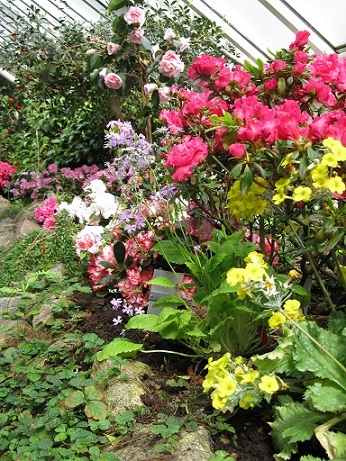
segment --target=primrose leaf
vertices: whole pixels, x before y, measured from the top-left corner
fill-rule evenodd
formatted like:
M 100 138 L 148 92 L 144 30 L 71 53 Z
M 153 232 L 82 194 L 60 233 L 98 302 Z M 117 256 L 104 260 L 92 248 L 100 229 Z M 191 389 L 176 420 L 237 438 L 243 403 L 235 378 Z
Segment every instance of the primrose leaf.
M 305 334 L 301 331 L 297 330 L 294 340 L 294 348 L 293 357 L 296 368 L 300 371 L 309 371 L 313 373 L 318 377 L 330 380 L 336 383 L 346 391 L 346 375 L 344 371 L 345 354 L 346 338 L 335 334 L 318 326 L 311 322 L 304 322 L 300 324 L 303 329 L 321 345 L 324 351 L 319 347 Z
M 163 296 L 158 299 L 153 305 L 153 307 L 163 307 L 161 306 L 170 307 L 174 307 L 186 305 L 186 301 L 182 298 L 178 296 L 174 295 L 166 295 L 168 296 Z
M 106 360 L 110 358 L 115 356 L 126 357 L 133 357 L 137 352 L 143 348 L 143 344 L 137 344 L 125 339 L 121 338 L 117 338 L 105 346 L 102 350 L 98 352 L 97 356 L 97 360 L 100 361 Z
M 135 316 L 134 316 L 130 318 L 130 319 L 126 325 L 126 329 L 140 329 L 154 332 L 158 332 L 157 331 L 158 316 L 154 314 L 143 314 Z
M 103 402 L 96 400 L 98 401 L 90 401 L 85 407 L 84 411 L 87 417 L 91 419 L 98 420 L 104 420 L 107 418 L 108 414 L 108 410 L 107 405 Z
M 281 452 L 276 456 L 278 460 L 287 460 L 291 459 L 291 453 L 297 453 L 298 447 L 297 442 L 311 439 L 314 434 L 315 429 L 321 421 L 325 420 L 325 413 L 309 410 L 304 403 L 294 402 L 292 400 L 280 406 L 276 406 L 274 409 L 274 421 L 269 423 L 272 429 L 271 432 L 275 445 Z
M 322 386 L 322 383 L 315 383 L 306 390 L 305 395 L 306 398 L 310 398 L 313 406 L 319 411 L 332 412 L 338 413 L 346 410 L 346 395 L 344 391 L 335 387 L 326 385 Z
M 181 245 L 176 244 L 169 240 L 164 240 L 159 242 L 153 247 L 153 251 L 156 251 L 164 257 L 168 261 L 172 263 L 181 265 L 185 263 L 185 261 L 189 260 L 191 255 L 187 249 Z

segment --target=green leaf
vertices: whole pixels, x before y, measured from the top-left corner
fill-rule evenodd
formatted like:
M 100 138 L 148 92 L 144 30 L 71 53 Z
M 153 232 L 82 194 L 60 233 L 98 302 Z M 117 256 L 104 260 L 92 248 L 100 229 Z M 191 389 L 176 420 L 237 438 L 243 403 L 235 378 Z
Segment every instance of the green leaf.
M 153 307 L 163 307 L 161 306 L 167 307 L 171 307 L 186 306 L 186 301 L 182 298 L 176 295 L 166 295 L 168 296 L 163 296 L 158 299 L 153 305 Z
M 103 402 L 102 402 L 98 400 L 96 401 L 90 401 L 85 407 L 84 411 L 87 417 L 91 419 L 98 420 L 104 420 L 107 418 L 108 414 L 108 410 L 107 405 Z
M 130 357 L 134 356 L 137 352 L 143 348 L 143 344 L 137 344 L 125 339 L 121 338 L 117 338 L 104 347 L 97 355 L 97 360 L 100 361 L 106 360 L 110 358 L 115 356 L 126 357 Z
M 160 286 L 171 288 L 174 288 L 175 286 L 175 285 L 171 280 L 166 277 L 155 277 L 155 278 L 148 281 L 147 284 L 151 285 Z
M 72 392 L 64 401 L 65 405 L 69 408 L 72 409 L 81 405 L 84 403 L 85 403 L 85 397 L 83 392 L 79 390 Z
M 89 385 L 90 386 L 86 386 L 84 390 L 86 400 L 101 400 L 103 397 L 103 393 L 97 389 L 96 388 L 95 386 Z
M 253 179 L 253 175 L 248 165 L 247 164 L 241 177 L 240 180 L 240 187 L 242 194 L 244 194 L 245 195 L 248 191 L 252 183 Z
M 123 242 L 121 241 L 117 241 L 114 245 L 113 251 L 117 262 L 119 263 L 117 264 L 122 264 L 124 261 L 126 253 L 126 250 Z
M 315 383 L 306 390 L 305 395 L 305 399 L 310 398 L 312 404 L 317 410 L 327 412 L 333 412 L 337 413 L 342 412 L 346 410 L 346 393 L 340 389 L 332 386 L 327 385 L 323 385 L 320 383 Z
M 150 331 L 157 332 L 157 330 L 158 316 L 154 314 L 143 314 L 131 317 L 126 325 L 126 329 L 141 329 Z
M 188 250 L 184 247 L 169 240 L 164 240 L 159 242 L 153 247 L 153 251 L 156 251 L 163 256 L 167 261 L 172 263 L 181 265 L 185 263 L 191 256 Z
M 142 36 L 141 39 L 141 43 L 143 47 L 147 50 L 151 50 L 152 48 L 152 43 L 144 36 Z
M 346 391 L 346 374 L 344 369 L 346 338 L 335 334 L 318 326 L 312 322 L 302 322 L 300 325 L 303 330 L 312 337 L 324 348 L 325 352 L 319 347 L 305 334 L 301 331 L 297 329 L 294 339 L 294 348 L 293 357 L 296 368 L 300 371 L 309 371 L 315 374 L 315 376 L 333 381 Z
M 122 7 L 126 4 L 127 0 L 111 0 L 108 6 L 108 12 L 111 12 Z
M 272 435 L 275 445 L 280 452 L 276 456 L 278 460 L 287 460 L 291 459 L 291 453 L 296 453 L 298 448 L 297 442 L 308 440 L 314 435 L 314 430 L 318 425 L 322 421 L 325 419 L 325 413 L 322 413 L 310 410 L 306 407 L 304 403 L 294 402 L 290 399 L 286 399 L 289 400 L 283 405 L 274 407 L 274 421 L 269 423 L 272 429 L 270 433 Z

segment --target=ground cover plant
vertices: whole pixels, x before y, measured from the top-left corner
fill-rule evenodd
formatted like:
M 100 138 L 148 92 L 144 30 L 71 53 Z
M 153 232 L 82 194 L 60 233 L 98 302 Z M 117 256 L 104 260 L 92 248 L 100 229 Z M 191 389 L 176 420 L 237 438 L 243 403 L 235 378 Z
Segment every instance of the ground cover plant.
M 152 354 L 143 341 L 131 341 L 131 334 L 157 334 L 165 342 L 166 352 L 202 362 L 201 381 L 203 390 L 217 414 L 230 417 L 237 412 L 269 407 L 272 411 L 270 426 L 277 460 L 317 461 L 324 459 L 342 460 L 345 456 L 346 373 L 345 352 L 345 290 L 346 284 L 345 187 L 345 60 L 334 55 L 310 54 L 307 31 L 298 32 L 288 48 L 274 53 L 268 63 L 233 65 L 223 57 L 202 53 L 187 66 L 188 82 L 183 76 L 183 54 L 189 42 L 172 29 L 165 32 L 165 38 L 152 55 L 153 67 L 145 66 L 140 83 L 131 88 L 127 73 L 132 59 L 142 60 L 153 46 L 145 34 L 145 5 L 124 1 L 111 1 L 110 11 L 114 13 L 114 35 L 108 43 L 96 42 L 109 56 L 103 57 L 95 50 L 87 54 L 87 66 L 95 69 L 91 78 L 121 98 L 138 90 L 152 108 L 141 115 L 140 126 L 118 118 L 108 122 L 104 140 L 110 161 L 102 168 L 84 171 L 77 190 L 64 191 L 47 199 L 37 207 L 35 214 L 50 235 L 69 235 L 67 248 L 75 247 L 74 263 L 85 269 L 93 291 L 100 297 L 109 297 L 109 313 L 118 336 L 97 353 L 98 360 Z M 19 196 L 25 190 L 45 193 L 50 187 L 49 173 L 55 171 L 54 177 L 63 178 L 58 165 L 51 164 L 41 175 L 31 175 L 29 187 L 23 177 L 14 186 L 8 182 L 16 171 L 4 165 L 4 185 L 10 194 Z M 156 429 L 165 441 L 179 430 L 175 421 L 162 417 Z M 170 291 L 150 306 L 158 313 L 147 312 L 152 291 L 156 286 Z M 301 443 L 313 440 L 320 444 L 321 452 L 300 453 Z M 166 276 L 154 277 L 156 269 L 183 275 L 177 284 Z M 82 391 L 74 395 L 77 401 L 88 400 Z M 68 218 L 71 232 L 60 221 Z

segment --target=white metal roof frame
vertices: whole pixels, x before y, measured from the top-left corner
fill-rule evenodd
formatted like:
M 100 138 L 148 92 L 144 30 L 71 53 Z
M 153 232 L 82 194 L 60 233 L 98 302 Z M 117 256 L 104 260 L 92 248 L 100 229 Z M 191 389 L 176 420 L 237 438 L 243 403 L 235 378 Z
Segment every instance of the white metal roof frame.
M 267 60 L 270 56 L 269 50 L 274 52 L 282 48 L 286 48 L 294 39 L 295 33 L 300 30 L 307 30 L 311 33 L 309 43 L 313 51 L 319 53 L 337 53 L 346 57 L 346 0 L 276 0 L 181 0 L 196 13 L 215 21 L 224 30 L 225 36 L 235 47 L 240 52 L 241 62 L 245 59 L 253 62 L 257 59 Z M 0 53 L 3 41 L 9 39 L 11 33 L 15 32 L 16 16 L 27 17 L 30 9 L 40 9 L 44 15 L 47 22 L 47 27 L 51 24 L 52 30 L 59 20 L 66 18 L 73 21 L 88 22 L 95 22 L 107 10 L 108 0 L 0 0 Z

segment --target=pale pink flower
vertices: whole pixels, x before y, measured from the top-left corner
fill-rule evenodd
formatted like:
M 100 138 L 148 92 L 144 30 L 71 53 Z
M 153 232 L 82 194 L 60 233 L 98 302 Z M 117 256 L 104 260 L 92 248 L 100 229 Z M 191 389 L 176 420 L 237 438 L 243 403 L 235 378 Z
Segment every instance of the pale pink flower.
M 158 85 L 154 83 L 150 83 L 145 85 L 144 86 L 144 91 L 146 95 L 151 95 L 157 88 L 158 90 Z
M 174 33 L 173 29 L 169 28 L 165 31 L 164 37 L 164 41 L 165 40 L 169 41 L 174 40 L 172 39 L 176 37 L 175 31 Z
M 104 79 L 107 74 L 107 68 L 103 68 L 99 73 L 99 77 L 102 79 Z
M 163 74 L 164 76 L 169 77 L 174 77 L 176 76 L 184 70 L 184 64 L 181 60 L 179 56 L 176 52 L 169 50 L 163 56 L 159 65 L 159 72 Z
M 121 46 L 121 45 L 113 43 L 114 42 L 109 42 L 107 46 L 107 51 L 109 55 L 113 55 L 117 53 L 120 50 Z
M 145 11 L 142 9 L 138 7 L 130 7 L 128 11 L 124 14 L 124 18 L 127 23 L 130 24 L 137 24 L 141 26 L 144 24 L 145 20 Z
M 101 226 L 85 226 L 77 235 L 76 248 L 76 252 L 79 257 L 82 251 L 86 251 L 92 254 L 96 254 L 100 249 L 100 248 L 104 242 L 103 241 L 102 235 L 104 232 L 104 228 Z
M 138 28 L 134 30 L 129 34 L 128 35 L 128 39 L 133 43 L 140 44 L 141 42 L 141 38 L 144 34 L 144 33 L 143 29 L 139 28 Z
M 170 88 L 168 87 L 162 87 L 158 89 L 159 99 L 160 103 L 163 104 L 169 101 Z
M 104 81 L 107 88 L 115 89 L 119 89 L 122 85 L 122 80 L 120 76 L 114 73 L 109 73 L 105 76 Z
M 187 49 L 190 45 L 191 39 L 189 38 L 181 37 L 179 41 L 179 52 L 182 52 Z

